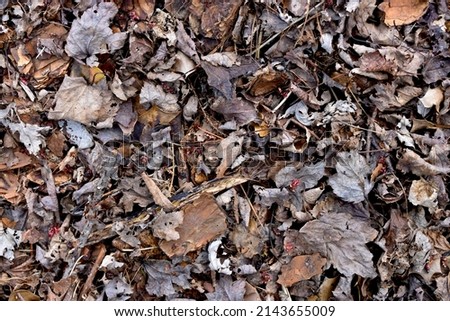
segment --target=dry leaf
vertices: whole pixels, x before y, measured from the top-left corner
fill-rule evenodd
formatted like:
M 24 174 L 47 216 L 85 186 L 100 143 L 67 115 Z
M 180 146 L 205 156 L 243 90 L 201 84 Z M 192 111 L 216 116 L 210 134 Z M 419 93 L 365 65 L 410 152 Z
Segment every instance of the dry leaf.
M 17 246 L 20 245 L 22 232 L 12 229 L 3 227 L 3 224 L 0 220 L 0 257 L 3 257 L 11 261 L 14 259 L 14 251 Z
M 386 25 L 391 26 L 399 26 L 409 24 L 416 21 L 423 16 L 427 9 L 429 4 L 429 0 L 386 0 L 378 6 L 380 9 L 385 12 L 385 17 L 384 21 Z
M 222 99 L 218 98 L 210 108 L 223 115 L 226 121 L 235 120 L 239 126 L 247 124 L 257 119 L 257 112 L 254 106 L 248 101 L 241 98 L 236 98 L 229 100 Z
M 164 195 L 156 184 L 151 177 L 149 177 L 144 171 L 141 175 L 141 176 L 145 183 L 155 202 L 157 204 L 162 207 L 162 208 L 167 210 L 171 210 L 175 208 L 168 198 Z
M 207 293 L 206 295 L 209 301 L 242 301 L 246 292 L 246 284 L 245 280 L 239 280 L 233 281 L 232 276 L 222 276 L 217 283 L 214 293 Z
M 65 49 L 68 55 L 80 60 L 91 57 L 96 54 L 102 54 L 115 51 L 121 48 L 125 41 L 126 33 L 118 33 L 114 34 L 112 30 L 109 26 L 110 22 L 117 13 L 118 9 L 114 3 L 109 2 L 105 2 L 94 6 L 86 10 L 81 17 L 73 22 L 72 27 L 67 38 L 67 43 Z
M 336 174 L 329 178 L 329 183 L 333 189 L 334 193 L 346 201 L 356 203 L 364 201 L 373 186 L 368 177 L 371 172 L 370 168 L 367 164 L 365 158 L 358 154 L 357 151 L 353 150 L 350 152 L 341 152 L 337 154 Z
M 321 257 L 318 253 L 310 255 L 295 256 L 290 262 L 282 267 L 281 272 L 282 274 L 278 277 L 277 283 L 289 287 L 298 282 L 303 280 L 307 280 L 314 276 L 322 273 L 322 268 L 326 263 L 326 259 Z
M 180 111 L 180 108 L 178 104 L 178 99 L 177 95 L 165 92 L 160 85 L 156 85 L 149 82 L 145 82 L 143 88 L 142 88 L 139 96 L 140 98 L 140 103 L 146 106 L 151 106 L 155 105 L 162 109 L 163 111 L 172 113 L 176 113 Z
M 216 238 L 226 231 L 227 228 L 224 211 L 216 204 L 215 198 L 208 194 L 202 194 L 200 197 L 184 207 L 183 206 L 184 216 L 183 224 L 176 229 L 180 236 L 179 240 L 169 241 L 162 241 L 160 245 L 161 249 L 170 257 L 177 255 L 184 255 L 189 252 L 193 251 L 202 247 L 212 240 Z
M 170 261 L 162 260 L 149 260 L 144 263 L 144 268 L 148 275 L 147 283 L 145 287 L 149 294 L 159 296 L 169 296 L 175 294 L 179 288 L 183 289 L 187 289 L 191 288 L 189 280 L 191 278 L 190 273 L 191 267 L 189 266 L 173 265 Z
M 411 185 L 409 193 L 408 200 L 414 205 L 418 205 L 431 208 L 435 208 L 437 206 L 437 202 L 438 192 L 437 188 L 428 182 L 421 178 L 420 180 L 414 180 Z
M 113 119 L 119 107 L 117 103 L 115 102 L 111 92 L 107 88 L 105 81 L 98 84 L 88 85 L 83 77 L 72 77 L 66 76 L 63 81 L 56 95 L 56 105 L 54 109 L 48 113 L 49 119 L 66 120 L 71 120 L 76 121 L 88 126 L 95 124 L 97 128 L 101 128 L 112 127 Z
M 306 223 L 299 231 L 290 231 L 287 235 L 285 241 L 285 248 L 294 246 L 294 253 L 301 254 L 320 253 L 321 256 L 327 258 L 328 265 L 332 265 L 340 272 L 346 276 L 350 277 L 355 274 L 368 278 L 373 278 L 377 276 L 372 259 L 372 254 L 367 248 L 366 243 L 374 240 L 378 233 L 376 230 L 371 227 L 369 221 L 354 217 L 350 214 L 346 213 L 328 213 L 322 215 L 320 218 Z
M 169 213 L 167 213 L 160 211 L 153 220 L 151 224 L 154 236 L 159 238 L 168 241 L 176 240 L 180 238 L 180 236 L 176 229 L 179 225 L 183 223 L 183 219 L 184 215 L 182 211 L 178 211 Z

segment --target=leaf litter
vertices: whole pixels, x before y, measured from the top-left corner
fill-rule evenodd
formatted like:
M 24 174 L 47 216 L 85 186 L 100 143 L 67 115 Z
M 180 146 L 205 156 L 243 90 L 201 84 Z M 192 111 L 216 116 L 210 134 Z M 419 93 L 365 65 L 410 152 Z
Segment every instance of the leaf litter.
M 84 2 L 46 7 L 26 0 L 19 6 L 8 0 L 1 3 L 0 62 L 0 300 L 380 300 L 449 300 L 450 259 L 448 194 L 450 111 L 449 7 L 442 1 L 367 0 L 230 2 L 202 1 L 178 1 Z

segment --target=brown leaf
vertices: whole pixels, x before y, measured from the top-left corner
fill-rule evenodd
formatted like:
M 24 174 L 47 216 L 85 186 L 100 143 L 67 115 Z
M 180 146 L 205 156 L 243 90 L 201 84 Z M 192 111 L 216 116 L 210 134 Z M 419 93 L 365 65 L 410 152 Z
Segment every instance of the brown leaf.
M 281 270 L 282 273 L 278 279 L 276 283 L 289 287 L 298 282 L 303 280 L 307 280 L 316 275 L 320 274 L 327 260 L 323 258 L 318 253 L 314 253 L 316 254 L 298 256 L 294 257 L 288 264 L 283 266 Z
M 156 204 L 167 210 L 172 210 L 175 208 L 174 206 L 170 201 L 162 192 L 153 180 L 153 179 L 143 172 L 141 176 L 144 181 Z
M 18 192 L 20 186 L 19 181 L 19 177 L 11 172 L 0 172 L 0 196 L 4 197 L 7 201 L 13 204 L 17 204 L 23 199 L 23 195 Z
M 450 173 L 450 167 L 446 164 L 442 164 L 434 165 L 430 163 L 426 160 L 420 157 L 418 154 L 411 150 L 407 149 L 397 164 L 397 169 L 401 170 L 402 172 L 406 173 L 410 172 L 416 175 L 421 176 L 444 174 Z
M 202 247 L 212 240 L 216 238 L 226 231 L 227 227 L 224 212 L 217 204 L 213 196 L 206 194 L 202 194 L 198 199 L 187 205 L 183 208 L 184 214 L 183 224 L 176 229 L 180 236 L 179 240 L 169 241 L 162 241 L 160 245 L 161 249 L 170 257 L 177 255 L 184 255 L 189 252 L 193 251 Z
M 289 80 L 285 73 L 278 72 L 274 71 L 269 71 L 271 72 L 261 74 L 256 77 L 251 86 L 249 92 L 251 95 L 256 96 L 265 95 L 287 85 Z
M 416 21 L 421 17 L 422 17 L 429 5 L 429 0 L 386 0 L 378 6 L 380 9 L 385 12 L 385 17 L 384 21 L 386 25 L 391 26 L 399 26 L 409 24 Z
M 235 98 L 230 100 L 226 100 L 220 97 L 210 108 L 223 115 L 226 121 L 235 120 L 239 126 L 247 124 L 257 119 L 257 112 L 254 106 L 248 101 L 241 98 Z

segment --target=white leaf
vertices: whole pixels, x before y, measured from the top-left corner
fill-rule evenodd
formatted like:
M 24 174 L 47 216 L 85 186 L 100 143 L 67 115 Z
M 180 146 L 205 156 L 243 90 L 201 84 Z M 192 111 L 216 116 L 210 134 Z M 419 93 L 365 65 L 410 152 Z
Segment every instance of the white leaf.
M 79 149 L 86 149 L 94 146 L 93 137 L 81 123 L 69 120 L 67 120 L 65 128 L 70 142 L 77 145 Z M 65 124 L 63 122 L 59 122 L 60 126 L 62 126 Z
M 145 82 L 140 94 L 140 103 L 142 104 L 155 105 L 159 107 L 163 110 L 167 112 L 176 112 L 180 110 L 178 103 L 177 104 L 178 99 L 177 95 L 169 93 L 164 92 L 161 86 L 149 82 Z
M 10 261 L 14 259 L 14 249 L 20 244 L 21 240 L 21 236 L 22 232 L 21 231 L 17 231 L 9 228 L 3 228 L 3 225 L 0 220 L 0 257 L 4 257 Z
M 219 248 L 222 244 L 221 239 L 214 241 L 209 245 L 208 249 L 209 267 L 213 270 L 223 274 L 230 275 L 233 273 L 230 269 L 230 259 L 226 258 L 228 259 L 223 260 L 222 258 L 218 257 L 217 252 Z
M 36 125 L 32 124 L 20 123 L 11 123 L 7 121 L 4 121 L 11 130 L 19 133 L 19 139 L 25 146 L 30 153 L 36 155 L 40 151 L 41 145 L 45 147 L 45 140 L 41 133 L 41 132 L 46 131 L 52 129 L 49 127 L 40 127 Z
M 357 203 L 365 200 L 365 198 L 373 187 L 372 183 L 369 181 L 368 176 L 372 171 L 366 162 L 365 158 L 357 153 L 357 151 L 353 150 L 350 152 L 341 152 L 337 154 L 336 174 L 329 178 L 329 182 L 335 194 L 347 202 Z

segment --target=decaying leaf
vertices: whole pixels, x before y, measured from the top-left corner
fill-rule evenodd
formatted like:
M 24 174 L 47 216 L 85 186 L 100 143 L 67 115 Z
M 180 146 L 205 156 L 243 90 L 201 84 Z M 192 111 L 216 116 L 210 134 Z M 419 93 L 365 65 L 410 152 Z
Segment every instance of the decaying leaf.
M 319 254 L 308 255 L 298 256 L 294 257 L 288 264 L 282 267 L 282 273 L 276 282 L 285 286 L 289 287 L 298 282 L 303 280 L 307 280 L 316 275 L 322 273 L 322 269 L 326 262 L 326 259 L 322 258 Z
M 350 152 L 341 152 L 337 154 L 336 174 L 329 178 L 329 183 L 333 189 L 334 193 L 346 201 L 356 203 L 364 201 L 373 186 L 371 182 L 369 181 L 368 176 L 371 172 L 370 168 L 367 164 L 365 158 L 360 155 L 354 150 Z
M 298 231 L 292 231 L 292 236 L 287 236 L 285 242 L 292 242 L 296 248 L 295 253 L 302 254 L 307 254 L 318 253 L 327 259 L 327 264 L 332 265 L 348 278 L 355 274 L 368 278 L 374 278 L 377 274 L 372 260 L 373 256 L 371 252 L 367 249 L 366 243 L 374 240 L 378 233 L 375 229 L 371 227 L 368 221 L 354 217 L 350 214 L 346 213 L 328 213 L 323 215 L 318 219 L 308 222 Z
M 168 241 L 176 240 L 180 238 L 180 236 L 176 229 L 179 225 L 183 223 L 183 211 L 177 211 L 175 212 L 167 213 L 161 212 L 156 216 L 152 222 L 152 229 L 155 236 L 161 239 Z
M 202 247 L 212 240 L 224 233 L 227 227 L 223 210 L 217 204 L 214 198 L 208 194 L 202 194 L 200 197 L 184 207 L 183 208 L 184 215 L 183 224 L 179 226 L 176 230 L 179 234 L 179 239 L 170 241 L 162 241 L 160 245 L 162 250 L 170 257 L 177 255 L 184 255 L 189 252 L 193 251 Z
M 380 9 L 385 12 L 385 17 L 384 22 L 389 26 L 399 26 L 412 23 L 419 19 L 425 12 L 428 7 L 429 0 L 386 0 L 378 6 Z
M 94 54 L 101 54 L 115 51 L 124 45 L 126 33 L 114 33 L 109 26 L 112 19 L 117 13 L 118 9 L 114 3 L 101 3 L 86 10 L 80 18 L 74 21 L 67 38 L 67 44 L 65 48 L 68 55 L 77 59 L 93 58 Z
M 169 296 L 175 294 L 178 288 L 185 289 L 189 289 L 191 286 L 189 281 L 191 266 L 187 266 L 183 267 L 179 265 L 173 265 L 170 261 L 164 260 L 150 260 L 144 263 L 145 272 L 146 270 L 148 277 L 146 287 L 147 292 L 152 295 L 163 296 Z
M 63 81 L 56 95 L 56 105 L 54 109 L 48 113 L 48 117 L 51 119 L 76 121 L 88 126 L 95 124 L 97 128 L 112 127 L 113 118 L 119 108 L 112 95 L 111 91 L 108 90 L 104 81 L 93 85 L 88 85 L 83 77 L 72 77 L 66 76 Z

